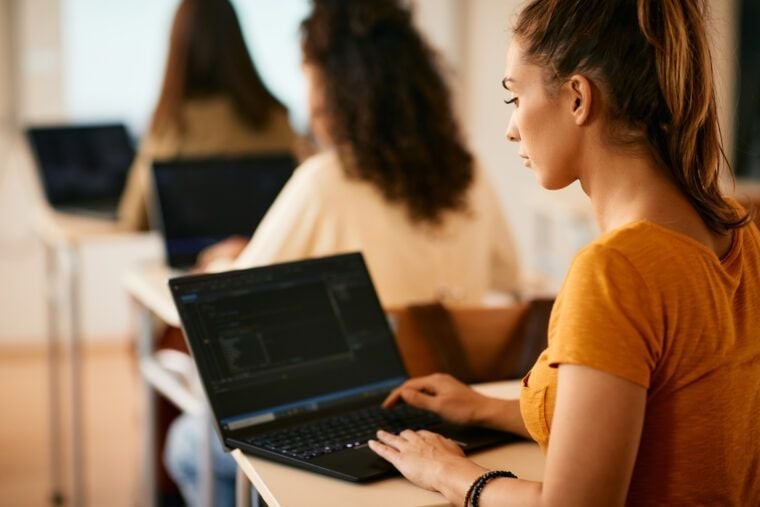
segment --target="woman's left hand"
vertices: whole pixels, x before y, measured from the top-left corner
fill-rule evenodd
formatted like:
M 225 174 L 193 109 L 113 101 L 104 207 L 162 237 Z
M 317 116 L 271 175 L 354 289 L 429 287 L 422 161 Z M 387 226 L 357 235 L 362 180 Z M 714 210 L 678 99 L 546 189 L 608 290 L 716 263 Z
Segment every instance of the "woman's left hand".
M 408 480 L 423 488 L 434 491 L 441 491 L 439 485 L 446 475 L 458 468 L 465 469 L 472 467 L 479 467 L 464 457 L 462 449 L 453 441 L 438 434 L 423 430 L 419 431 L 405 430 L 398 435 L 378 430 L 377 436 L 379 441 L 369 440 L 369 446 L 372 450 L 395 466 Z

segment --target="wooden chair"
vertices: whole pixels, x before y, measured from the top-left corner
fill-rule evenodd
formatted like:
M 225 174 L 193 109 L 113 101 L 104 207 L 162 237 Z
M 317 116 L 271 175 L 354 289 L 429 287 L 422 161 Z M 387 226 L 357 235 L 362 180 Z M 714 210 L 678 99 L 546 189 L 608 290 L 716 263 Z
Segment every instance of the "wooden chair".
M 482 382 L 520 378 L 528 372 L 542 350 L 546 347 L 548 322 L 553 300 L 541 299 L 504 307 L 480 307 L 470 308 L 446 307 L 438 303 L 415 305 L 388 312 L 394 324 L 399 351 L 410 375 L 417 376 L 438 372 L 448 373 L 465 382 Z

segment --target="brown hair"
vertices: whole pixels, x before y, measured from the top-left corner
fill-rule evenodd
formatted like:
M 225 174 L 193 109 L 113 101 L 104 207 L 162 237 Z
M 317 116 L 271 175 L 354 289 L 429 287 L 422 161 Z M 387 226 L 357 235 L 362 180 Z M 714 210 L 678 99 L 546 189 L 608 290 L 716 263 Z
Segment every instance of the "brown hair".
M 387 200 L 405 203 L 412 220 L 438 222 L 443 211 L 464 208 L 466 192 L 473 178 L 473 159 L 462 140 L 450 103 L 449 91 L 437 67 L 433 52 L 412 25 L 410 12 L 393 0 L 315 0 L 313 12 L 302 24 L 302 42 L 305 61 L 315 67 L 324 92 L 326 127 L 333 143 L 349 152 L 341 157 L 349 174 L 377 185 Z
M 256 129 L 262 129 L 267 125 L 273 110 L 286 110 L 264 87 L 246 47 L 237 17 L 229 0 L 183 0 L 177 9 L 172 28 L 166 70 L 161 95 L 152 120 L 151 129 L 155 134 L 170 126 L 182 127 L 181 110 L 183 104 L 189 99 L 220 95 L 229 97 L 241 119 Z
M 724 233 L 749 223 L 750 216 L 739 217 L 735 208 L 722 196 L 719 186 L 721 165 L 731 172 L 724 153 L 718 120 L 711 59 L 705 25 L 706 10 L 704 0 L 531 0 L 521 12 L 515 27 L 515 35 L 525 46 L 526 55 L 529 60 L 550 69 L 550 82 L 556 85 L 576 73 L 583 73 L 607 94 L 610 106 L 607 113 L 612 121 L 611 140 L 623 144 L 636 144 L 643 141 L 697 211 L 706 225 L 715 233 Z

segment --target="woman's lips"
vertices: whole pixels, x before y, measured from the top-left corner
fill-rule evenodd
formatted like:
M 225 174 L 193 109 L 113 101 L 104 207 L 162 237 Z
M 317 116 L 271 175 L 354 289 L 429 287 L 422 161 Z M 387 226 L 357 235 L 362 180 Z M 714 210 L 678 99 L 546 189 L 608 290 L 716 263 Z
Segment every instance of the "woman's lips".
M 523 164 L 527 167 L 530 167 L 530 160 L 527 156 L 520 154 L 520 156 L 523 160 Z

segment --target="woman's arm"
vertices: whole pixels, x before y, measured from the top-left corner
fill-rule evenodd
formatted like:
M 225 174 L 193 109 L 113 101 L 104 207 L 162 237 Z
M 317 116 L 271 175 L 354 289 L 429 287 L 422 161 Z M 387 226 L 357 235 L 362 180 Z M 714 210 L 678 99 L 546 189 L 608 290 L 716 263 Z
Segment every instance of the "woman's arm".
M 512 433 L 519 435 L 526 438 L 532 438 L 526 428 L 520 411 L 519 400 L 506 400 L 486 397 L 486 401 L 478 410 L 476 418 L 471 422 L 474 424 Z
M 543 483 L 516 479 L 493 479 L 483 490 L 480 503 L 482 507 L 521 505 L 603 506 L 622 505 L 625 501 L 643 426 L 646 398 L 646 391 L 642 386 L 608 373 L 583 366 L 564 364 L 559 367 L 558 390 Z M 469 485 L 485 470 L 450 449 L 450 444 L 427 436 L 421 432 L 411 432 L 397 436 L 378 435 L 382 443 L 372 442 L 371 448 L 390 461 L 408 478 L 422 487 L 440 491 L 452 504 L 461 505 Z

